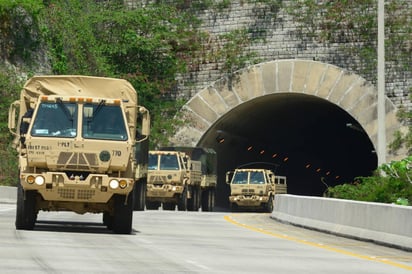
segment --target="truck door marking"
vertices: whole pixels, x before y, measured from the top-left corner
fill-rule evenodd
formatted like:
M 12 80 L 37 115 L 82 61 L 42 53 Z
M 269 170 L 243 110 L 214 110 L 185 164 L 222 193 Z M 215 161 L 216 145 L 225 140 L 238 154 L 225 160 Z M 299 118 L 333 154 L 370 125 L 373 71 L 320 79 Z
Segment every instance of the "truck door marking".
M 116 157 L 121 157 L 121 153 L 122 155 L 121 150 L 113 150 L 112 153 L 113 156 Z

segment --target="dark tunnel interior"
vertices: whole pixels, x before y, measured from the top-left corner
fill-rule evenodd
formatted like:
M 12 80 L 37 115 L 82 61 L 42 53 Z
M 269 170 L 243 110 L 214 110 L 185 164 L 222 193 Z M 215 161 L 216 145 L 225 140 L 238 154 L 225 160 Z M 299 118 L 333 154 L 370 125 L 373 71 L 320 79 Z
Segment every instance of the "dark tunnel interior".
M 315 196 L 322 196 L 328 186 L 351 182 L 358 176 L 370 176 L 377 166 L 377 157 L 374 146 L 360 124 L 349 114 L 338 106 L 324 99 L 310 95 L 302 94 L 278 93 L 257 98 L 244 103 L 233 109 L 218 120 L 206 133 L 197 146 L 210 147 L 216 150 L 218 157 L 218 184 L 216 194 L 216 206 L 225 208 L 229 207 L 228 198 L 230 191 L 229 185 L 225 183 L 226 172 L 242 165 L 253 163 L 257 166 L 273 169 L 277 175 L 287 176 L 288 194 Z

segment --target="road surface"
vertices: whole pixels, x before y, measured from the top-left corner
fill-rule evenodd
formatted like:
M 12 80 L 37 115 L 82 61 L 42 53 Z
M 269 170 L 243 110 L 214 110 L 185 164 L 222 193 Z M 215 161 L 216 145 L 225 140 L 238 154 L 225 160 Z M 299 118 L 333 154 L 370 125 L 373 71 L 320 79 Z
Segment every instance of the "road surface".
M 197 212 L 187 212 L 155 210 L 134 212 L 132 235 L 115 235 L 101 224 L 101 215 L 97 214 L 80 215 L 69 212 L 41 212 L 34 231 L 15 230 L 14 224 L 15 214 L 15 204 L 0 204 L 0 273 L 7 273 L 293 273 L 329 273 L 363 273 L 380 274 L 412 273 L 412 253 L 404 251 L 318 232 L 280 223 L 270 218 L 270 214 L 262 213 Z

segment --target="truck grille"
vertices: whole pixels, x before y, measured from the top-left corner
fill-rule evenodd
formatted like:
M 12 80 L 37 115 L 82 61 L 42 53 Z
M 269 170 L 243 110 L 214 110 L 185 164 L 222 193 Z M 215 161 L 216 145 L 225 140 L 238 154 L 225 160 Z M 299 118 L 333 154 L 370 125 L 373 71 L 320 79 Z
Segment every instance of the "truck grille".
M 83 189 L 77 190 L 73 189 L 59 188 L 58 191 L 58 193 L 62 199 L 69 199 L 73 200 L 75 199 L 84 200 L 88 200 L 94 196 L 95 194 L 95 190 L 81 190 Z
M 254 189 L 242 189 L 242 194 L 247 195 L 249 194 L 250 195 L 254 194 Z
M 150 176 L 148 182 L 152 184 L 163 184 L 167 181 L 166 176 L 160 176 L 156 175 L 154 176 Z
M 59 168 L 63 168 L 75 170 L 79 170 L 79 169 L 83 170 L 97 167 L 98 165 L 97 155 L 93 153 L 89 153 L 67 152 L 61 152 L 59 155 L 57 163 L 57 167 Z

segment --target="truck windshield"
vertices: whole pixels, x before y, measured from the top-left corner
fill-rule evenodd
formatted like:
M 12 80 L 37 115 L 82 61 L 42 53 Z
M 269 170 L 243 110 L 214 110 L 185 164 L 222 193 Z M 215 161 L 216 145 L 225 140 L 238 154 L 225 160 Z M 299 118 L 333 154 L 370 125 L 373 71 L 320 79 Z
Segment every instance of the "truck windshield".
M 161 155 L 160 162 L 160 170 L 179 170 L 179 165 L 177 157 L 177 155 Z
M 157 170 L 158 168 L 158 155 L 156 154 L 149 154 L 148 166 L 148 170 Z
M 264 177 L 264 173 L 259 171 L 254 171 L 250 172 L 250 184 L 264 184 L 265 182 Z
M 83 110 L 83 127 L 82 136 L 86 139 L 97 139 L 110 140 L 123 141 L 128 139 L 128 137 L 124 118 L 120 106 L 105 105 L 103 100 L 100 104 L 85 104 Z
M 36 114 L 30 134 L 33 136 L 50 137 L 61 137 L 74 138 L 77 134 L 77 105 L 74 103 L 66 103 L 59 101 L 61 102 L 43 102 L 40 104 Z
M 248 174 L 248 172 L 240 171 L 236 171 L 234 175 L 232 180 L 232 184 L 247 184 Z

